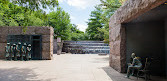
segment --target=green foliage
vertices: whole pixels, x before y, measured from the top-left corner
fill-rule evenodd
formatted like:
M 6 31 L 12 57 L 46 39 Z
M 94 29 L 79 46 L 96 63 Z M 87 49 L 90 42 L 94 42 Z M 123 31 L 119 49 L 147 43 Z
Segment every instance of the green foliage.
M 46 9 L 48 6 L 51 10 L 52 9 L 57 6 L 58 6 L 58 0 L 11 0 L 12 2 L 13 3 L 26 8 L 26 9 L 35 10 L 39 10 L 41 7 Z M 6 1 L 10 1 L 8 0 L 3 0 Z
M 110 18 L 118 8 L 122 5 L 125 0 L 107 0 L 103 1 L 105 0 L 100 0 L 102 4 L 98 5 L 102 7 L 101 8 L 103 12 L 101 17 L 101 21 L 104 25 L 104 28 L 98 30 L 104 33 L 104 41 L 108 43 L 109 43 L 109 20 Z
M 110 17 L 114 14 L 115 10 L 117 10 L 122 4 L 125 0 L 100 0 L 101 2 L 102 3 L 97 6 L 95 6 L 95 11 L 92 11 L 90 16 L 91 18 L 89 20 L 88 25 L 88 29 L 87 27 L 86 32 L 88 35 L 88 39 L 91 40 L 104 40 L 107 44 L 109 41 L 109 21 Z
M 26 32 L 27 28 L 27 26 L 50 26 L 54 27 L 55 31 L 54 32 L 57 36 L 62 38 L 64 40 L 76 40 L 83 39 L 83 32 L 82 32 L 78 30 L 76 25 L 71 24 L 70 17 L 68 13 L 67 13 L 59 7 L 58 7 L 56 11 L 51 12 L 48 14 L 47 14 L 43 11 L 40 8 L 39 10 L 39 5 L 35 5 L 38 3 L 44 3 L 41 5 L 45 5 L 43 7 L 49 6 L 49 4 L 50 2 L 52 7 L 58 5 L 57 0 L 10 0 L 20 5 L 21 6 L 16 5 L 12 3 L 11 4 L 9 0 L 0 0 L 0 26 L 23 26 L 23 32 Z M 29 4 L 23 5 L 25 3 L 32 3 L 30 4 Z M 38 2 L 40 1 L 45 1 L 43 2 Z M 54 2 L 56 3 L 53 3 L 52 2 L 52 1 Z
M 33 11 L 29 9 L 26 10 L 26 12 L 25 12 L 25 8 L 20 6 L 15 5 L 11 3 L 6 4 L 0 3 L 1 4 L 0 7 L 0 17 L 1 27 L 2 25 L 5 26 L 3 25 L 10 26 L 43 26 L 44 20 L 40 17 L 42 16 L 46 16 L 41 12 L 39 13 L 40 10 L 36 11 Z M 38 14 L 37 13 L 42 15 L 39 16 L 35 15 Z
M 5 25 L 0 19 L 0 26 L 5 26 Z
M 18 23 L 13 19 L 11 19 L 9 25 L 10 26 L 18 26 Z
M 73 24 L 71 27 L 70 31 L 71 29 L 71 32 L 70 39 L 74 41 L 86 40 L 84 39 L 86 39 L 85 36 L 84 32 L 83 32 L 78 29 L 77 30 L 77 25 Z
M 100 20 L 101 18 L 102 12 L 99 6 L 94 7 L 96 8 L 96 10 L 91 12 L 90 18 L 91 17 L 89 20 L 88 24 L 88 28 L 86 29 L 86 33 L 87 33 L 89 38 L 87 39 L 92 40 L 103 40 L 104 39 L 102 35 L 104 33 L 99 32 L 98 29 L 98 28 L 102 28 L 103 26 L 103 25 Z
M 69 14 L 65 12 L 65 11 L 60 8 L 58 8 L 57 11 L 54 11 L 48 14 L 48 22 L 49 26 L 50 26 L 54 27 L 54 31 L 57 36 L 62 38 L 64 40 L 68 40 L 69 39 L 70 27 L 71 26 L 70 23 L 70 18 Z

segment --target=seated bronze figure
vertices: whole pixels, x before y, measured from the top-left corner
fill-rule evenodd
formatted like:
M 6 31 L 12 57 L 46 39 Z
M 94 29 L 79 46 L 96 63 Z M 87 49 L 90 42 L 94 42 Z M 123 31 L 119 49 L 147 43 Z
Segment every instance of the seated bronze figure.
M 125 77 L 129 78 L 132 74 L 133 75 L 135 69 L 140 70 L 138 69 L 142 68 L 142 64 L 138 58 L 136 57 L 135 53 L 132 53 L 131 58 L 133 59 L 132 63 L 128 63 L 127 75 Z

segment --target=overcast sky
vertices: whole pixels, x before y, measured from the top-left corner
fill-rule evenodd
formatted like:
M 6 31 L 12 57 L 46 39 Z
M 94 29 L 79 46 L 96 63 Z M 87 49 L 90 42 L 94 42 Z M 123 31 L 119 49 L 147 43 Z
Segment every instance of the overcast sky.
M 87 23 L 86 23 L 90 17 L 89 14 L 90 16 L 91 11 L 95 10 L 94 9 L 94 6 L 98 4 L 100 4 L 100 0 L 58 0 L 60 5 L 61 8 L 62 6 L 63 10 L 64 10 L 70 14 L 71 22 L 74 24 L 78 25 L 78 27 L 81 31 L 85 31 L 85 30 L 87 27 Z

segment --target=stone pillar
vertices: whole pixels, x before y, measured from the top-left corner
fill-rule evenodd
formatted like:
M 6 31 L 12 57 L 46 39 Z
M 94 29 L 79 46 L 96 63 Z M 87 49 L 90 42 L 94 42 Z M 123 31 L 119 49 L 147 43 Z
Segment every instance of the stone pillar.
M 53 46 L 53 53 L 56 54 L 57 52 L 57 39 L 54 39 Z
M 57 39 L 57 55 L 60 55 L 61 53 L 61 38 L 59 36 Z
M 125 39 L 125 28 L 121 26 L 123 25 L 119 24 L 118 25 L 110 29 L 110 58 L 109 56 L 110 60 L 109 63 L 111 67 L 112 67 L 116 70 L 120 72 L 125 72 L 126 66 L 126 52 L 125 54 L 126 50 L 126 48 L 125 44 L 126 46 Z

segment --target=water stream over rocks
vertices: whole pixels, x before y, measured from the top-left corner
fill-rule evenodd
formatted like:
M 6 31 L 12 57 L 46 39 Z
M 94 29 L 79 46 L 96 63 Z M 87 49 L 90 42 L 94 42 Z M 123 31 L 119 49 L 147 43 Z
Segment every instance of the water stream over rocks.
M 64 41 L 63 46 L 63 47 L 62 51 L 67 53 L 78 54 L 109 54 L 110 49 L 109 45 L 105 43 L 102 41 Z

